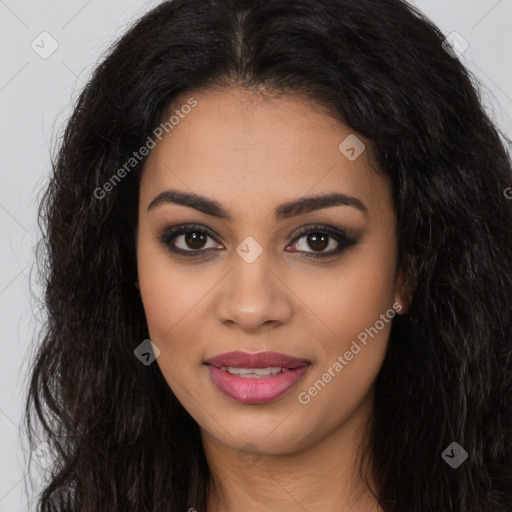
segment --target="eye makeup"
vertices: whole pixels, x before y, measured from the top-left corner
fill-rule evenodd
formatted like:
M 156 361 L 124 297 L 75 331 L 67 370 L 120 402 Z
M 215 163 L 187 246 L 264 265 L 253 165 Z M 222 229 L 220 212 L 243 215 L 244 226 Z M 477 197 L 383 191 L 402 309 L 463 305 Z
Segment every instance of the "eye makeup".
M 203 248 L 208 242 L 209 238 L 220 244 L 215 234 L 207 227 L 195 224 L 188 224 L 164 229 L 158 236 L 160 242 L 172 255 L 188 258 L 200 258 L 211 252 L 221 250 L 217 247 Z M 290 245 L 296 245 L 298 241 L 305 238 L 307 244 L 312 244 L 324 249 L 323 245 L 328 247 L 333 241 L 337 244 L 336 248 L 326 251 L 316 251 L 292 250 L 286 249 L 287 252 L 297 252 L 306 258 L 321 259 L 334 257 L 339 255 L 344 251 L 358 242 L 360 236 L 349 232 L 353 230 L 342 229 L 327 225 L 312 225 L 301 228 L 295 235 Z M 179 238 L 182 245 L 189 248 L 178 247 L 177 242 Z M 196 243 L 203 246 L 193 248 Z

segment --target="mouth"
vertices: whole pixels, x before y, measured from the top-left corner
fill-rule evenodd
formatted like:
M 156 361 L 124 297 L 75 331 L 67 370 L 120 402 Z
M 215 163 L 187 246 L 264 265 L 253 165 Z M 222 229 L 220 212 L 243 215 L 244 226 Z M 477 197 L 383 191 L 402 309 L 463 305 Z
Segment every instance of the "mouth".
M 220 354 L 205 361 L 206 364 L 219 368 L 252 369 L 272 369 L 276 368 L 284 370 L 295 369 L 312 363 L 307 359 L 299 358 L 278 352 L 268 351 L 252 353 L 241 351 L 232 351 L 226 353 Z
M 251 353 L 239 351 L 233 351 L 213 357 L 205 362 L 209 371 L 212 380 L 215 385 L 222 393 L 238 402 L 248 404 L 258 404 L 265 403 L 275 400 L 283 395 L 295 386 L 311 365 L 311 361 L 275 352 L 269 352 Z
M 290 368 L 275 367 L 259 368 L 246 368 L 227 366 L 223 366 L 219 369 L 242 378 L 252 379 L 253 378 L 264 378 L 273 377 L 282 373 L 290 371 Z

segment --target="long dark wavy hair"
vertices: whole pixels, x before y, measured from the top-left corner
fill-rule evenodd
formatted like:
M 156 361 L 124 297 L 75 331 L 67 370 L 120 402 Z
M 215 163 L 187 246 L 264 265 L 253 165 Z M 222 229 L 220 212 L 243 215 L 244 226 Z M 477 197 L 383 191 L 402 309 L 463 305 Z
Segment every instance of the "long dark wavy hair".
M 385 360 L 377 379 L 373 422 L 364 460 L 370 463 L 377 478 L 373 491 L 386 512 L 512 512 L 512 203 L 506 192 L 512 185 L 510 142 L 496 127 L 483 109 L 477 82 L 460 61 L 443 48 L 443 34 L 417 10 L 401 0 L 173 0 L 162 3 L 138 20 L 108 52 L 79 96 L 52 162 L 53 172 L 38 209 L 45 257 L 39 259 L 47 320 L 37 339 L 25 408 L 26 426 L 33 449 L 45 438 L 55 455 L 50 478 L 37 502 L 39 512 L 124 512 L 205 510 L 210 475 L 196 423 L 174 396 L 156 363 L 146 367 L 134 356 L 134 349 L 149 336 L 141 298 L 134 284 L 137 280 L 135 241 L 140 173 L 145 157 L 102 198 L 95 194 L 134 154 L 175 106 L 178 95 L 211 88 L 236 87 L 278 94 L 300 93 L 369 140 L 382 170 L 390 177 L 398 222 L 399 264 L 414 289 L 409 313 L 394 319 Z M 455 470 L 443 460 L 442 452 L 455 441 L 469 453 L 467 459 Z

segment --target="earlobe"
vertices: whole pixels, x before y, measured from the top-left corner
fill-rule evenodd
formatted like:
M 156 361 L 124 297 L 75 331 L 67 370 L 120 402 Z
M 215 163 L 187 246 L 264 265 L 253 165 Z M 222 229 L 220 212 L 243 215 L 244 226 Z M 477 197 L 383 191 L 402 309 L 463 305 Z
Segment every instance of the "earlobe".
M 394 310 L 396 314 L 401 314 L 402 310 L 403 312 L 403 307 L 401 301 L 396 299 L 396 295 L 395 297 L 395 301 L 393 305 L 393 310 Z
M 395 294 L 393 308 L 397 314 L 404 314 L 408 313 L 416 284 L 415 273 L 415 265 L 416 261 L 414 256 L 408 255 L 406 258 L 406 262 L 399 271 L 398 274 L 395 285 Z
M 405 282 L 403 268 L 398 273 L 395 283 L 395 293 L 394 298 L 393 309 L 397 315 L 404 314 L 407 312 L 407 304 L 405 300 Z

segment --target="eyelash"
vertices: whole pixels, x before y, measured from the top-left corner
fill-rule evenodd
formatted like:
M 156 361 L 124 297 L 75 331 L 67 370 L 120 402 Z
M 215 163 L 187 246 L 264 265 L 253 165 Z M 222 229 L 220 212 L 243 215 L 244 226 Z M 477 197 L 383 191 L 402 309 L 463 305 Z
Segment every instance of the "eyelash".
M 303 237 L 312 234 L 316 234 L 327 235 L 338 243 L 339 247 L 326 253 L 320 253 L 305 251 L 298 251 L 304 254 L 306 258 L 321 259 L 337 256 L 343 251 L 356 244 L 358 240 L 358 236 L 349 236 L 346 231 L 341 231 L 332 227 L 323 225 L 325 226 L 312 226 L 299 230 L 291 243 L 294 244 Z M 194 232 L 206 235 L 217 241 L 215 235 L 208 229 L 204 227 L 196 225 L 186 225 L 175 228 L 168 229 L 159 235 L 159 240 L 171 253 L 190 258 L 196 258 L 201 256 L 213 249 L 195 250 L 185 251 L 176 247 L 173 243 L 174 239 L 181 235 Z

